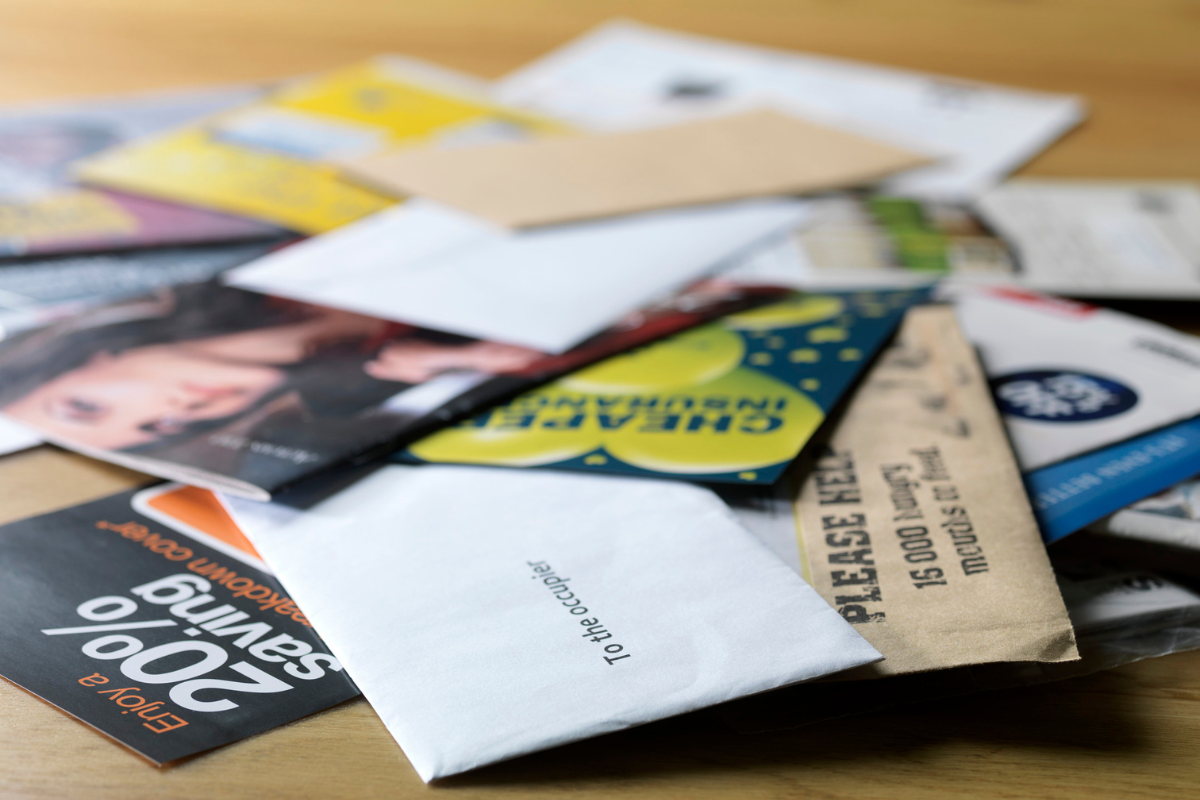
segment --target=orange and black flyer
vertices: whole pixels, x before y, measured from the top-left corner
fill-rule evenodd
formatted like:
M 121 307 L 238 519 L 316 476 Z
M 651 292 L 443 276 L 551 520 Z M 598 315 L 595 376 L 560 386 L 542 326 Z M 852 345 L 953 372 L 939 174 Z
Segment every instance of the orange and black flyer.
M 159 765 L 227 744 L 316 712 L 357 696 L 358 690 L 296 605 L 210 495 L 187 487 L 156 487 L 122 494 L 0 527 L 0 599 L 6 611 L 0 622 L 0 674 Z M 182 520 L 169 528 L 162 520 Z

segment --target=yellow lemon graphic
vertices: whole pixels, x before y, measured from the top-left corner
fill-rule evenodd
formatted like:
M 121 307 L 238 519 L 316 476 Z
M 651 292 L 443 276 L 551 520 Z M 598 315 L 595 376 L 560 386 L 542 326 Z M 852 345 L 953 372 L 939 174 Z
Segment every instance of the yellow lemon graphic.
M 727 316 L 721 322 L 726 326 L 735 330 L 758 331 L 765 331 L 811 324 L 836 317 L 845 310 L 845 303 L 841 298 L 825 295 L 794 294 L 782 301 Z
M 423 439 L 411 446 L 410 451 L 419 458 L 432 462 L 480 463 L 513 466 L 536 466 L 576 458 L 599 446 L 600 437 L 594 415 L 578 404 L 591 402 L 577 393 L 563 391 L 558 385 L 551 385 L 522 396 L 511 405 L 493 410 L 485 428 L 467 424 L 446 429 Z
M 736 472 L 763 467 L 792 459 L 824 419 L 823 411 L 811 399 L 781 382 L 754 370 L 742 368 L 705 385 L 680 392 L 676 403 L 655 413 L 643 411 L 637 419 L 615 431 L 603 431 L 603 445 L 611 455 L 640 468 L 678 474 L 696 474 Z M 678 399 L 691 398 L 693 408 L 687 409 Z
M 604 394 L 643 393 L 693 386 L 708 382 L 739 366 L 746 346 L 739 335 L 719 325 L 705 325 L 629 353 L 611 358 L 569 376 L 555 384 L 571 391 Z

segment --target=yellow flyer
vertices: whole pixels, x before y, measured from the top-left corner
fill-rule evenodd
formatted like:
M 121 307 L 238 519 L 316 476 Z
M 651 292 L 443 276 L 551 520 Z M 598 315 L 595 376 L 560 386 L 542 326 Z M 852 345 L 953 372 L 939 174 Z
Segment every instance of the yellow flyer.
M 398 459 L 411 462 L 482 464 L 515 467 L 539 467 L 644 476 L 667 476 L 715 483 L 774 484 L 893 331 L 907 308 L 926 299 L 926 290 L 795 293 L 776 303 L 733 314 L 601 362 L 519 396 L 514 401 L 413 443 Z
M 256 218 L 309 234 L 325 232 L 391 205 L 398 199 L 350 182 L 340 174 L 335 162 L 416 144 L 488 141 L 559 129 L 556 124 L 491 104 L 477 83 L 441 69 L 398 58 L 380 57 L 371 61 L 290 84 L 262 101 L 210 118 L 205 121 L 101 154 L 80 164 L 77 177 L 89 183 Z

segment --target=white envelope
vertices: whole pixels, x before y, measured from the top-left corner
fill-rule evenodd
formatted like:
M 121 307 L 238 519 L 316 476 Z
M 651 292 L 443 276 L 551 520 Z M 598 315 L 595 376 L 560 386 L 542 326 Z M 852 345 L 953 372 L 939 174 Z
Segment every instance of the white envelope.
M 679 482 L 468 467 L 403 467 L 392 464 L 303 513 L 231 498 L 228 505 L 247 534 L 357 683 L 424 781 L 879 660 L 879 654 L 785 564 L 760 545 L 710 490 Z
M 771 234 L 793 227 L 803 219 L 807 205 L 795 199 L 766 199 L 698 207 L 516 232 L 508 231 L 432 201 L 412 201 L 270 255 L 227 273 L 226 280 L 234 286 L 454 333 L 526 346 L 549 353 L 561 353 L 609 326 L 625 314 L 681 286 Z
M 948 200 L 961 200 L 989 187 L 1083 119 L 1083 104 L 1078 97 L 1021 90 L 813 55 L 742 45 L 625 22 L 607 24 L 507 77 L 497 85 L 498 100 L 564 118 L 583 127 L 612 130 L 659 124 L 761 104 L 773 105 L 803 117 L 888 140 L 911 149 L 948 157 L 938 164 L 906 172 L 883 183 L 885 192 Z
M 1019 289 L 958 290 L 955 301 L 958 318 L 967 337 L 977 348 L 1001 410 L 1022 470 L 1036 469 L 1200 414 L 1200 338 L 1127 314 Z

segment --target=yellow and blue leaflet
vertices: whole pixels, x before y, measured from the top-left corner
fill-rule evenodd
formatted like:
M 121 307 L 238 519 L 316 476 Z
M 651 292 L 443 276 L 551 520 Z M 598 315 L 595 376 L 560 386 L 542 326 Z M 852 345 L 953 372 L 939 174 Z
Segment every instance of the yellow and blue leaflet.
M 779 302 L 729 316 L 604 361 L 521 395 L 510 402 L 414 443 L 399 459 L 407 461 L 555 468 L 630 475 L 679 477 L 706 482 L 768 484 L 777 480 L 881 346 L 892 335 L 907 308 L 928 298 L 925 290 L 795 293 Z

